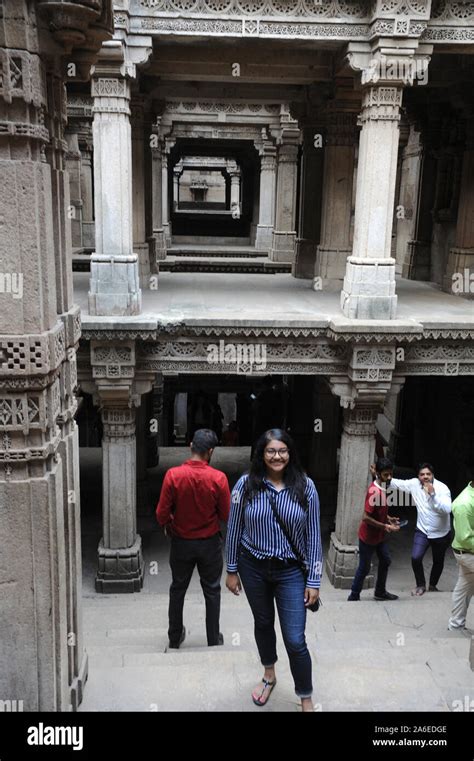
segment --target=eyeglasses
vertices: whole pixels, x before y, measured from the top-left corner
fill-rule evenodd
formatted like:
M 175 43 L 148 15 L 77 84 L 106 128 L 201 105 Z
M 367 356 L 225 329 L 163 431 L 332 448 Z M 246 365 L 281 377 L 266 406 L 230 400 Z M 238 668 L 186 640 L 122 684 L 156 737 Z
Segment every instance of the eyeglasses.
M 289 455 L 289 451 L 288 448 L 284 448 L 276 449 L 270 448 L 265 450 L 265 454 L 270 457 L 274 458 L 277 454 L 278 455 L 283 458 L 285 458 Z

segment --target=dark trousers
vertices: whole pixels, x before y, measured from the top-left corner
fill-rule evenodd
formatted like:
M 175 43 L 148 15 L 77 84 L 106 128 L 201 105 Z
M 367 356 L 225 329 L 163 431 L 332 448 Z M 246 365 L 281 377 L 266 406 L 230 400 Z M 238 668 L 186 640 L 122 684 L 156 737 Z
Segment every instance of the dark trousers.
M 220 584 L 223 566 L 222 541 L 220 534 L 216 534 L 212 537 L 204 539 L 184 539 L 177 537 L 171 537 L 170 565 L 172 574 L 172 583 L 170 587 L 169 612 L 169 627 L 168 634 L 170 642 L 178 643 L 182 632 L 184 599 L 196 564 L 199 573 L 201 586 L 204 594 L 206 609 L 206 626 L 207 642 L 209 646 L 218 645 L 221 589 Z
M 430 545 L 432 550 L 433 564 L 430 575 L 429 586 L 436 586 L 444 567 L 444 561 L 446 550 L 450 544 L 451 536 L 451 530 L 444 536 L 439 538 L 429 539 L 426 534 L 417 528 L 415 531 L 412 553 L 412 567 L 415 575 L 417 588 L 426 586 L 423 564 L 423 558 Z
M 359 539 L 359 564 L 353 582 L 351 590 L 352 594 L 358 596 L 362 589 L 363 583 L 370 570 L 372 555 L 375 550 L 378 558 L 378 570 L 376 584 L 374 594 L 381 597 L 386 591 L 386 581 L 389 567 L 391 563 L 391 559 L 386 542 L 382 542 L 375 545 L 368 544 Z
M 262 665 L 266 667 L 273 666 L 277 660 L 275 624 L 275 601 L 277 606 L 282 634 L 289 661 L 297 696 L 301 698 L 312 697 L 312 663 L 305 639 L 306 609 L 304 603 L 305 580 L 302 570 L 296 562 L 285 563 L 276 559 L 259 560 L 242 548 L 239 554 L 238 569 L 243 586 L 254 617 L 254 633 Z

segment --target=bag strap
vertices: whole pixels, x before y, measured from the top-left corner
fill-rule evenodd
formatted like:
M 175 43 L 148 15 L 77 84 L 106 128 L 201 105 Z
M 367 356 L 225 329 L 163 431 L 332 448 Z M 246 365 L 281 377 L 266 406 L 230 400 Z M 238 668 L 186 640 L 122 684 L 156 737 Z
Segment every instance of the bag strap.
M 275 519 L 280 527 L 288 542 L 292 550 L 298 561 L 303 568 L 306 573 L 307 569 L 305 560 L 295 545 L 293 540 L 289 532 L 287 527 L 282 520 L 278 512 L 273 494 L 267 489 L 264 490 L 269 500 Z

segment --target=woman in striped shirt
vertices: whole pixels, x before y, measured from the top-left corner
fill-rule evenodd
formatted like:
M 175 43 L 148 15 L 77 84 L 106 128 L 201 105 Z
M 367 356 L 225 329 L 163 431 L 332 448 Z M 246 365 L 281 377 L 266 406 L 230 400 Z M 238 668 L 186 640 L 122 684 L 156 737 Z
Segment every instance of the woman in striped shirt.
M 240 478 L 233 490 L 227 538 L 227 588 L 238 596 L 243 585 L 254 617 L 256 641 L 261 661 L 265 669 L 262 681 L 252 694 L 253 703 L 260 706 L 266 703 L 276 682 L 275 665 L 277 661 L 274 602 L 276 602 L 284 642 L 288 655 L 296 693 L 301 700 L 302 711 L 313 711 L 312 694 L 312 664 L 305 638 L 306 607 L 318 600 L 322 569 L 322 554 L 319 515 L 319 499 L 314 483 L 303 471 L 292 439 L 284 430 L 272 429 L 263 434 L 257 442 L 249 473 Z M 301 558 L 305 561 L 306 575 L 301 568 Z

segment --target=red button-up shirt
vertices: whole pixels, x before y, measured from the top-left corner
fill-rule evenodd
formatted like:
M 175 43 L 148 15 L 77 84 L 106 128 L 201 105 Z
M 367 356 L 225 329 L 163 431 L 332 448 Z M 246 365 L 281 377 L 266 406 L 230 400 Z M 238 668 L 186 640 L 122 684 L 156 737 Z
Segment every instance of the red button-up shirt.
M 164 479 L 156 512 L 157 521 L 162 526 L 169 526 L 172 534 L 187 539 L 209 538 L 220 530 L 219 520 L 228 521 L 230 506 L 230 492 L 227 478 L 224 473 L 212 467 L 206 461 L 188 460 L 181 465 L 168 470 Z

